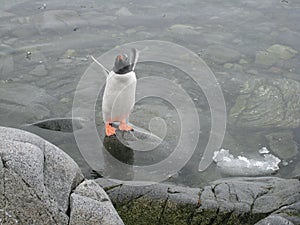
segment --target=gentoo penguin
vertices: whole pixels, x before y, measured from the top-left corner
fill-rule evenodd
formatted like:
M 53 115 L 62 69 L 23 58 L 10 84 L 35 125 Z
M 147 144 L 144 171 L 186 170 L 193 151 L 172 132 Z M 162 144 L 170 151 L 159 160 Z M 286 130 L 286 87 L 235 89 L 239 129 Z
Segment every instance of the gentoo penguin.
M 136 75 L 134 71 L 137 61 L 138 57 L 138 53 L 136 49 L 132 49 L 132 55 L 130 63 L 127 55 L 123 54 L 116 57 L 114 65 L 113 70 L 109 72 L 107 77 L 106 84 L 103 96 L 102 107 L 103 117 L 105 124 L 105 131 L 107 136 L 111 136 L 115 134 L 116 130 L 111 123 L 114 122 L 119 122 L 119 130 L 126 131 L 130 131 L 134 129 L 126 123 L 127 120 L 134 106 L 135 101 L 136 83 Z

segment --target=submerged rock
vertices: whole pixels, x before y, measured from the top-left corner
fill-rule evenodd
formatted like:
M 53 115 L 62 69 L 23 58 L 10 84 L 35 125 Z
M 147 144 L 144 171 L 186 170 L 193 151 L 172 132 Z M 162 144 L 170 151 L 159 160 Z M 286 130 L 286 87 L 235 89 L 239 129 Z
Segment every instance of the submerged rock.
M 38 76 L 45 76 L 49 73 L 48 72 L 45 67 L 44 65 L 40 65 L 36 66 L 31 72 L 30 70 L 30 74 Z
M 197 31 L 196 30 L 193 26 L 182 24 L 175 24 L 169 27 L 169 31 L 170 31 L 175 34 L 180 35 L 199 35 L 199 32 Z
M 116 11 L 115 15 L 118 16 L 132 16 L 133 15 L 129 10 L 128 8 L 124 7 L 121 8 L 117 11 Z
M 298 154 L 298 150 L 297 143 L 293 140 L 294 136 L 292 131 L 284 131 L 280 132 L 273 133 L 266 135 L 266 138 L 269 142 L 270 150 L 282 159 L 288 159 L 293 157 Z
M 102 186 L 107 192 L 120 215 L 126 224 L 172 224 L 176 225 L 189 224 L 220 224 L 251 225 L 255 223 L 269 215 L 275 216 L 279 213 L 288 221 L 293 222 L 297 221 L 297 217 L 291 215 L 298 214 L 296 205 L 299 204 L 299 192 L 300 184 L 299 180 L 293 179 L 284 179 L 273 177 L 249 178 L 245 177 L 243 178 L 231 178 L 218 180 L 207 186 L 202 189 L 198 188 L 194 188 L 182 187 L 169 184 L 154 184 L 146 186 L 142 183 L 139 184 L 135 182 L 129 187 L 130 183 L 123 183 L 120 181 L 112 181 L 105 179 L 97 179 L 96 182 Z
M 258 79 L 253 79 L 246 82 L 229 114 L 230 122 L 236 126 L 246 128 L 296 128 L 300 126 L 300 83 L 294 80 L 282 79 L 268 79 L 260 78 Z
M 45 118 L 50 116 L 51 113 L 56 114 L 61 114 L 67 111 L 67 109 L 65 105 L 61 103 L 55 98 L 49 95 L 45 90 L 31 85 L 12 82 L 10 83 L 0 84 L 0 115 L 2 123 L 3 124 L 9 123 L 11 125 L 17 124 L 17 125 L 26 123 L 31 122 L 35 120 L 41 120 Z
M 276 63 L 280 60 L 287 60 L 295 56 L 298 52 L 292 48 L 291 47 L 277 44 L 273 45 L 264 51 L 258 51 L 256 54 L 255 63 L 268 66 L 274 65 Z
M 241 55 L 240 54 L 238 51 L 232 49 L 219 45 L 211 45 L 206 49 L 206 53 L 211 60 L 219 64 L 229 63 L 230 62 L 234 62 L 238 61 Z

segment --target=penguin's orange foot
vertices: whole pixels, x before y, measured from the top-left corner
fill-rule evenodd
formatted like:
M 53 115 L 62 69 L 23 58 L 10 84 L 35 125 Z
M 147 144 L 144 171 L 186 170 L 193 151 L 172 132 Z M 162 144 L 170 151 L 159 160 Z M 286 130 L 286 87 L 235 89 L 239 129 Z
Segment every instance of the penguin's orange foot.
M 121 123 L 119 126 L 119 130 L 124 131 L 133 131 L 133 128 L 125 123 Z
M 105 126 L 106 136 L 111 136 L 116 134 L 116 129 L 111 126 L 110 124 L 106 124 Z

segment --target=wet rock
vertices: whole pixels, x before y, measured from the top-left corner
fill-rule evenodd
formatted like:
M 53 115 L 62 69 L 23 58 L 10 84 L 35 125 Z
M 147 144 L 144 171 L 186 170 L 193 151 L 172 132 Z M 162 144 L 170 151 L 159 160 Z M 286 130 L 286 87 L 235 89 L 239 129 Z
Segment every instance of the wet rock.
M 133 15 L 129 10 L 128 8 L 124 7 L 121 8 L 117 11 L 116 11 L 115 15 L 118 16 L 132 16 Z
M 246 82 L 237 99 L 234 106 L 231 108 L 229 117 L 231 123 L 238 127 L 255 128 L 295 128 L 300 126 L 300 99 L 297 97 L 300 93 L 300 83 L 296 81 L 285 79 L 265 79 L 253 79 Z
M 289 131 L 281 131 L 283 132 L 278 132 L 270 134 L 269 134 L 265 136 L 269 143 L 270 149 L 275 154 L 282 159 L 289 159 L 293 157 L 298 154 L 298 149 L 297 144 L 294 140 L 294 137 L 293 132 Z
M 235 62 L 240 59 L 240 54 L 238 51 L 219 45 L 211 45 L 206 49 L 206 53 L 211 60 L 219 64 L 222 64 L 231 62 Z
M 264 51 L 258 51 L 256 54 L 255 63 L 263 65 L 269 66 L 273 65 L 280 60 L 287 60 L 295 56 L 298 52 L 290 47 L 282 45 L 276 44 L 274 45 L 273 45 Z
M 289 215 L 293 214 L 297 214 L 297 207 L 294 205 L 299 204 L 299 192 L 300 184 L 299 180 L 293 179 L 287 180 L 274 177 L 248 178 L 231 178 L 218 180 L 207 186 L 202 189 L 176 186 L 169 184 L 153 184 L 146 186 L 148 184 L 135 182 L 130 186 L 130 182 L 126 183 L 117 180 L 112 181 L 105 179 L 97 179 L 96 182 L 102 186 L 107 192 L 124 222 L 127 224 L 233 224 L 238 225 L 253 224 L 271 214 L 276 216 L 277 210 L 289 208 Z M 283 214 L 288 212 L 280 211 Z
M 103 190 L 93 181 L 85 180 L 77 164 L 66 154 L 57 147 L 53 145 L 41 138 L 33 134 L 12 128 L 0 127 L 0 208 L 0 221 L 4 224 L 13 224 L 17 223 L 24 224 L 84 224 L 88 221 L 92 224 L 124 224 L 113 207 L 108 197 Z

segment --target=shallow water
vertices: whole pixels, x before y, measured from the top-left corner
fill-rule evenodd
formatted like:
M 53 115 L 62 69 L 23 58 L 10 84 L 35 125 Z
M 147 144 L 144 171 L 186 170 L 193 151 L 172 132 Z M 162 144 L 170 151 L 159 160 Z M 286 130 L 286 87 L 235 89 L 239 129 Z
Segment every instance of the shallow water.
M 221 148 L 230 149 L 231 154 L 259 158 L 258 150 L 265 147 L 282 160 L 279 171 L 275 176 L 288 177 L 300 175 L 299 149 L 300 135 L 300 72 L 300 3 L 296 1 L 264 0 L 226 1 L 183 1 L 177 0 L 170 3 L 158 1 L 71 1 L 48 1 L 38 2 L 26 0 L 15 1 L 2 1 L 0 9 L 0 125 L 23 128 L 38 134 L 60 147 L 78 162 L 87 177 L 91 176 L 91 169 L 83 159 L 79 151 L 72 133 L 45 130 L 38 128 L 24 128 L 23 124 L 28 124 L 51 118 L 71 117 L 75 91 L 80 81 L 88 68 L 99 74 L 100 84 L 105 79 L 99 68 L 92 66 L 90 55 L 98 57 L 115 47 L 131 42 L 147 40 L 160 40 L 176 43 L 194 52 L 204 60 L 216 78 L 225 98 L 227 116 L 225 137 L 220 147 L 216 146 L 216 151 Z M 185 167 L 176 173 L 171 173 L 167 181 L 194 186 L 207 183 L 223 176 L 213 163 L 203 172 L 198 171 L 199 163 L 209 140 L 212 125 L 211 118 L 212 105 L 205 94 L 205 90 L 198 85 L 190 75 L 175 67 L 157 62 L 140 62 L 136 69 L 138 78 L 157 76 L 168 79 L 186 91 L 194 105 L 200 122 L 199 138 L 195 152 Z M 152 124 L 157 136 L 166 124 L 167 130 L 165 140 L 170 146 L 175 146 L 183 135 L 180 131 L 182 126 L 178 110 L 164 99 L 149 97 L 137 102 L 130 121 L 137 126 L 147 129 L 152 118 L 162 118 Z M 101 91 L 93 113 L 96 118 L 94 123 L 103 141 L 103 125 L 101 115 Z M 178 57 L 189 65 L 193 59 L 186 59 L 178 53 Z M 90 99 L 82 99 L 82 109 L 88 103 Z M 220 136 L 219 130 L 213 130 L 213 135 Z M 145 56 L 147 49 L 139 53 Z M 203 76 L 203 71 L 199 71 L 199 76 Z M 214 87 L 206 87 L 212 91 Z M 177 92 L 174 88 L 173 95 Z

